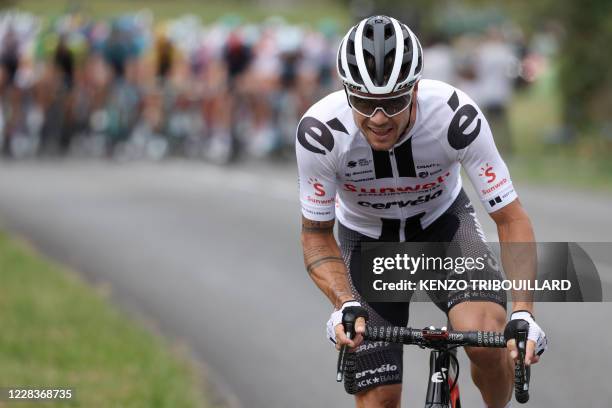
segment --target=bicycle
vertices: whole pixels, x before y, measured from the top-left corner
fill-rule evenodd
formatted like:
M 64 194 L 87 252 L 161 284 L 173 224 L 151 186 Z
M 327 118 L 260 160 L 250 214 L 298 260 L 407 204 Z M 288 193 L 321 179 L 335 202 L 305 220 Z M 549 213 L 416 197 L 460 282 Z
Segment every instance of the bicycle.
M 416 345 L 424 349 L 431 349 L 429 378 L 425 404 L 425 408 L 461 408 L 458 380 L 459 376 L 459 363 L 456 356 L 456 349 L 463 346 L 505 348 L 506 344 L 505 336 L 501 333 L 482 331 L 456 331 L 448 330 L 444 327 L 438 329 L 434 327 L 415 329 L 407 327 L 387 326 L 367 326 L 363 336 L 364 340 L 379 341 L 409 345 Z M 515 369 L 514 389 L 516 401 L 524 405 L 529 399 L 530 367 L 524 365 L 524 359 L 526 350 L 528 323 L 523 321 L 519 325 L 515 334 L 519 356 Z M 347 346 L 343 346 L 339 353 L 337 371 L 337 382 L 344 382 L 346 393 L 353 394 L 357 393 L 356 362 L 356 353 L 348 352 Z M 343 323 L 347 336 L 351 338 L 355 335 L 353 323 L 356 319 L 347 312 L 343 318 Z

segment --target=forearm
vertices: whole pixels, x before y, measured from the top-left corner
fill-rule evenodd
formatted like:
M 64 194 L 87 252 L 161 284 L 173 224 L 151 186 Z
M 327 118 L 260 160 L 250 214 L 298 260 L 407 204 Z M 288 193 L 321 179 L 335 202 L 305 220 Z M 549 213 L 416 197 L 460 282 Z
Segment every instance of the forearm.
M 304 262 L 308 273 L 315 283 L 328 298 L 337 309 L 346 301 L 353 299 L 353 297 L 348 279 L 348 275 L 346 267 L 342 258 L 340 250 L 333 234 L 333 229 L 334 221 L 324 222 L 315 222 L 303 218 L 301 239 L 304 255 Z
M 498 232 L 501 248 L 501 254 L 502 264 L 509 280 L 533 280 L 536 278 L 537 260 L 537 253 L 535 243 L 535 238 L 530 220 L 526 215 L 508 219 L 498 224 Z M 513 310 L 526 310 L 533 313 L 533 308 L 532 293 L 527 291 L 512 291 L 513 305 Z

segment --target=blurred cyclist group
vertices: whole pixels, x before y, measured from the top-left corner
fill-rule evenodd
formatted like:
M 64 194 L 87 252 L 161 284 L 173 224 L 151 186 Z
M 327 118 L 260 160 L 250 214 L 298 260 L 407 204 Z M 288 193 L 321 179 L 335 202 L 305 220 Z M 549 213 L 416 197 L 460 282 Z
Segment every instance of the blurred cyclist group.
M 259 156 L 283 152 L 291 145 L 297 121 L 312 102 L 335 87 L 334 67 L 337 38 L 335 25 L 324 21 L 315 29 L 287 24 L 281 18 L 271 18 L 259 25 L 239 24 L 238 18 L 228 17 L 206 26 L 194 15 L 155 25 L 152 15 L 145 11 L 119 17 L 109 21 L 94 21 L 74 12 L 47 22 L 28 14 L 13 11 L 0 15 L 0 77 L 1 101 L 0 122 L 2 154 L 11 157 L 74 155 L 93 155 L 120 158 L 159 158 L 171 155 L 202 156 L 223 162 L 240 151 Z
M 288 24 L 280 17 L 272 17 L 259 24 L 242 23 L 238 17 L 227 16 L 214 23 L 203 24 L 197 16 L 190 15 L 162 22 L 156 21 L 148 10 L 104 20 L 91 19 L 76 11 L 51 19 L 42 19 L 28 13 L 9 11 L 0 14 L 0 146 L 3 157 L 76 156 L 111 157 L 117 159 L 159 159 L 170 156 L 205 158 L 222 163 L 243 155 L 262 157 L 292 155 L 294 135 L 298 120 L 309 106 L 324 95 L 341 87 L 334 68 L 340 29 L 333 21 L 323 21 L 316 27 Z M 529 62 L 529 56 L 510 44 L 499 32 L 490 32 L 475 40 L 471 37 L 458 37 L 452 44 L 433 37 L 424 44 L 428 63 L 425 67 L 424 77 L 444 80 L 471 93 L 492 121 L 501 118 L 498 145 L 508 138 L 505 108 L 521 71 L 521 61 Z M 531 66 L 527 80 L 535 70 Z

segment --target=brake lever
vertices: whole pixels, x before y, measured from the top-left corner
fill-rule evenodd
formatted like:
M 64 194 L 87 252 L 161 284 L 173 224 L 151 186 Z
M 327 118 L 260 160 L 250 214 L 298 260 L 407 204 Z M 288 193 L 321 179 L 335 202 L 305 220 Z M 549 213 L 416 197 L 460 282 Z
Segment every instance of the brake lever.
M 348 351 L 348 345 L 343 345 L 340 350 L 338 358 L 337 367 L 337 371 L 336 382 L 342 382 L 344 378 L 344 373 L 346 362 L 345 356 Z M 349 322 L 342 322 L 345 329 L 345 334 L 348 339 L 352 339 L 355 332 L 353 323 Z
M 517 401 L 522 404 L 526 403 L 529 399 L 530 367 L 525 365 L 525 361 L 528 330 L 528 326 L 517 331 L 516 343 L 519 356 L 518 357 L 518 361 L 515 366 L 515 397 Z

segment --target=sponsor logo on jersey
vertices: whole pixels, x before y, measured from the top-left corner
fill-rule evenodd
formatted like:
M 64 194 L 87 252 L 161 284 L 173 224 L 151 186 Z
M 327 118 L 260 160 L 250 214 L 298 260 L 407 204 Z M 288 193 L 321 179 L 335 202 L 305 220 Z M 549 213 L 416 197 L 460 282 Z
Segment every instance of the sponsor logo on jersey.
M 375 342 L 366 342 L 360 345 L 356 350 L 356 352 L 361 352 L 370 350 L 375 349 L 381 347 L 385 347 L 389 345 L 389 342 L 377 341 Z
M 487 183 L 491 184 L 492 183 L 496 180 L 496 174 L 494 171 L 493 166 L 492 166 L 487 163 L 479 169 L 482 171 L 479 174 L 479 176 L 486 178 Z
M 485 195 L 495 191 L 502 187 L 508 183 L 508 179 L 504 177 L 504 178 L 498 181 L 497 175 L 493 167 L 486 162 L 485 165 L 480 168 L 481 172 L 480 171 L 479 176 L 483 177 L 490 186 L 481 190 L 481 193 Z M 494 197 L 493 201 L 497 200 Z M 495 204 L 489 204 L 492 206 Z
M 482 121 L 479 117 L 479 112 L 473 105 L 467 104 L 460 106 L 459 96 L 454 91 L 447 103 L 455 114 L 452 119 L 448 129 L 447 138 L 450 146 L 457 150 L 463 149 L 470 145 L 475 140 L 479 134 L 481 129 Z
M 313 117 L 308 116 L 303 118 L 298 125 L 297 134 L 297 140 L 302 147 L 311 152 L 324 155 L 333 150 L 335 143 L 331 130 L 348 134 L 348 132 L 342 123 L 336 118 L 334 118 L 324 123 Z M 313 140 L 316 144 L 312 144 Z
M 434 167 L 439 167 L 442 165 L 438 163 L 429 163 L 431 164 L 421 165 L 417 165 L 416 168 L 419 169 L 428 169 Z
M 356 167 L 358 165 L 361 167 L 367 166 L 371 164 L 372 160 L 370 160 L 366 158 L 361 158 L 357 160 L 351 160 L 348 162 L 347 163 L 347 167 L 352 168 Z
M 319 197 L 325 196 L 326 194 L 323 184 L 322 184 L 315 178 L 309 178 L 308 184 L 312 185 L 315 191 L 315 195 Z
M 390 382 L 395 382 L 402 379 L 399 373 L 393 374 L 388 374 L 362 380 L 357 383 L 358 387 L 362 388 L 367 387 L 374 385 L 383 384 Z
M 355 175 L 359 175 L 371 173 L 374 171 L 372 170 L 364 170 L 360 171 L 352 172 L 353 177 Z
M 314 211 L 307 208 L 303 208 L 304 211 L 309 214 L 313 216 L 328 216 L 332 214 L 332 212 L 330 211 Z
M 448 171 L 445 175 L 440 175 L 433 181 L 426 183 L 421 183 L 410 186 L 411 185 L 391 187 L 359 187 L 350 183 L 345 183 L 343 187 L 344 191 L 362 194 L 365 195 L 383 195 L 393 193 L 411 193 L 415 192 L 428 191 L 441 186 L 450 174 Z M 359 180 L 352 180 L 355 182 Z
M 326 125 L 314 117 L 304 117 L 299 123 L 297 131 L 297 139 L 300 145 L 307 150 L 317 154 L 325 155 L 326 151 L 330 153 L 333 149 L 335 144 L 332 133 Z M 314 141 L 318 144 L 314 144 L 310 141 Z
M 503 202 L 508 196 L 514 192 L 514 189 L 511 189 L 511 190 L 507 192 L 500 196 L 499 195 L 488 201 L 488 202 L 491 208 Z
M 308 201 L 314 204 L 323 205 L 329 205 L 334 203 L 335 202 L 335 198 L 326 199 L 320 200 L 322 199 L 318 199 L 309 195 L 308 194 L 307 199 Z
M 383 203 L 372 203 L 364 201 L 360 201 L 357 203 L 361 206 L 376 209 L 389 209 L 396 205 L 399 208 L 410 206 L 414 206 L 422 204 L 430 201 L 437 198 L 442 194 L 444 190 L 439 190 L 439 191 L 425 195 L 422 195 L 413 200 L 402 200 Z
M 371 375 L 380 374 L 384 373 L 397 371 L 398 367 L 396 365 L 390 364 L 384 364 L 377 368 L 362 371 L 355 374 L 355 378 L 358 379 L 363 377 L 367 375 Z
M 346 180 L 355 183 L 369 181 L 375 180 L 375 178 L 373 177 L 365 177 L 367 178 L 355 179 L 348 179 Z
M 507 184 L 508 183 L 508 179 L 506 178 L 504 178 L 496 184 L 488 188 L 484 189 L 481 190 L 482 194 L 488 194 L 494 191 Z
M 422 171 L 418 173 L 419 177 L 421 178 L 425 178 L 429 176 L 429 172 L 427 171 Z
M 306 198 L 310 203 L 321 205 L 328 205 L 334 203 L 335 197 L 327 199 L 322 199 L 326 194 L 323 184 L 319 182 L 317 178 L 312 178 L 312 177 L 308 179 L 308 184 L 312 186 L 314 190 L 314 196 L 309 194 Z

